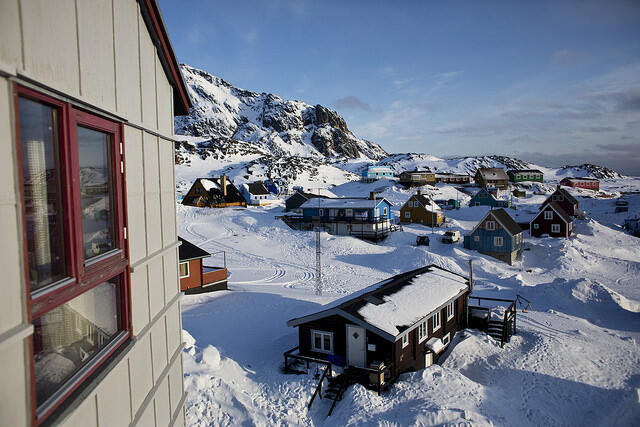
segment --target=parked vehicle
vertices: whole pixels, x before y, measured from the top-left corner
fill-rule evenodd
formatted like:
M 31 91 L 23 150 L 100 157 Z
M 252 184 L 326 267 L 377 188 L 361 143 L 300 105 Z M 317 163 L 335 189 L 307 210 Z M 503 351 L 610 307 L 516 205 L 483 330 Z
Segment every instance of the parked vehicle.
M 624 200 L 617 200 L 615 203 L 615 212 L 617 213 L 624 212 L 628 212 L 628 205 L 629 205 L 628 201 Z
M 417 236 L 416 241 L 416 246 L 422 246 L 420 245 L 429 246 L 430 241 L 428 236 L 424 235 L 420 235 L 422 236 Z
M 442 242 L 445 243 L 455 243 L 459 241 L 460 237 L 460 232 L 456 230 L 457 231 L 449 231 L 445 232 L 442 238 Z

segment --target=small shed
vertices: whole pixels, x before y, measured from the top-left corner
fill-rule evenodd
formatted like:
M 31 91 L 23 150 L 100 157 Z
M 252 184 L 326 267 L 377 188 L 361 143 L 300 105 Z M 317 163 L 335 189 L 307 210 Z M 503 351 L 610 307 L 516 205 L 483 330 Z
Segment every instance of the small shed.
M 475 227 L 470 233 L 464 236 L 464 248 L 474 250 L 508 263 L 512 265 L 522 248 L 522 229 L 514 219 L 503 209 L 496 209 L 488 212 L 485 216 Z
M 555 202 L 549 202 L 551 203 L 544 204 L 536 216 L 531 220 L 529 230 L 531 236 L 538 237 L 545 235 L 552 237 L 570 237 L 572 230 L 572 219 L 560 205 Z
M 286 325 L 298 328 L 299 354 L 316 359 L 329 360 L 334 364 L 358 368 L 379 368 L 382 364 L 389 370 L 392 378 L 405 371 L 424 368 L 435 362 L 454 337 L 455 333 L 466 326 L 467 298 L 470 290 L 468 278 L 435 265 L 430 265 L 394 276 L 324 306 L 320 310 L 288 321 Z

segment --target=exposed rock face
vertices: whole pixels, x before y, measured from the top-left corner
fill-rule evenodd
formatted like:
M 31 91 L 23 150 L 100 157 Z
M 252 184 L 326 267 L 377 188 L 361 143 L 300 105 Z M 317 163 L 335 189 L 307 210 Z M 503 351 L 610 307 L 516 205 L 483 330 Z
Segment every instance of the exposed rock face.
M 349 130 L 343 118 L 335 112 L 320 105 L 313 106 L 300 101 L 284 100 L 276 95 L 265 93 L 258 93 L 236 88 L 227 82 L 204 71 L 182 64 L 181 69 L 194 104 L 189 116 L 175 118 L 175 134 L 210 138 L 213 144 L 227 140 L 244 141 L 277 156 L 298 156 L 316 158 L 361 158 L 365 160 L 379 160 L 388 154 L 378 144 L 355 137 Z
M 586 163 L 578 166 L 570 166 L 566 165 L 562 167 L 564 169 L 585 170 L 594 177 L 600 179 L 616 179 L 623 178 L 624 176 L 613 170 L 602 166 Z

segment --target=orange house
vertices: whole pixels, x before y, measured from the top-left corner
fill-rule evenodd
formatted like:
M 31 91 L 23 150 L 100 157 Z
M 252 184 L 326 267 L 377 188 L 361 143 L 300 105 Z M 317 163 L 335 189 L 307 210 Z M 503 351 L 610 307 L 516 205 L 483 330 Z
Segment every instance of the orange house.
M 179 262 L 180 290 L 188 294 L 194 294 L 227 289 L 228 270 L 226 268 L 226 258 L 224 252 L 218 252 L 215 254 L 222 254 L 223 266 L 212 266 L 204 265 L 204 259 L 211 257 L 211 254 L 188 241 L 180 237 L 177 237 L 181 243 L 179 249 Z

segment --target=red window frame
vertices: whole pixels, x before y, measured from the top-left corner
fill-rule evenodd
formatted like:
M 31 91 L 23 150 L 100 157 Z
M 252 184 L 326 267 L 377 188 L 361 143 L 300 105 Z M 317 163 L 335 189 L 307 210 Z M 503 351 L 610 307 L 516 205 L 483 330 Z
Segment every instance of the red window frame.
M 132 336 L 131 320 L 128 249 L 125 236 L 126 222 L 126 189 L 125 184 L 123 134 L 122 124 L 79 109 L 70 104 L 15 83 L 13 87 L 18 168 L 21 200 L 24 201 L 24 180 L 22 174 L 22 150 L 20 132 L 19 99 L 24 98 L 58 109 L 57 119 L 61 199 L 61 207 L 64 211 L 63 223 L 67 278 L 32 292 L 29 277 L 29 265 L 26 226 L 22 229 L 24 267 L 27 301 L 27 315 L 29 323 L 65 303 L 110 279 L 120 277 L 120 320 L 122 329 L 108 346 L 101 348 L 90 362 L 60 387 L 65 393 L 51 402 L 51 398 L 45 402 L 43 410 L 38 411 L 36 399 L 34 349 L 34 335 L 29 338 L 29 358 L 32 418 L 32 424 L 40 424 L 65 402 L 90 376 L 103 366 L 106 360 Z M 113 201 L 111 208 L 114 234 L 114 249 L 88 261 L 84 260 L 78 151 L 78 125 L 112 135 L 110 140 Z M 22 224 L 26 224 L 25 204 L 21 203 Z

